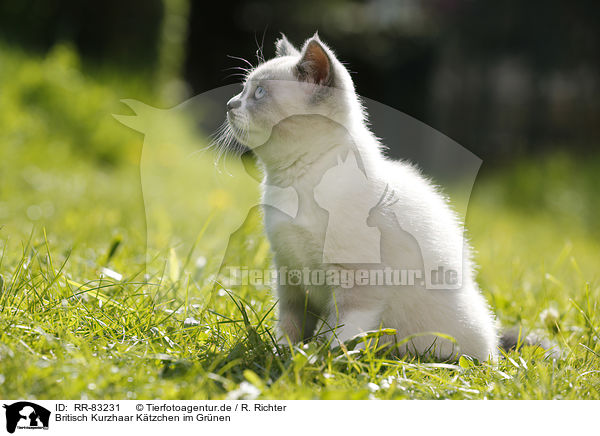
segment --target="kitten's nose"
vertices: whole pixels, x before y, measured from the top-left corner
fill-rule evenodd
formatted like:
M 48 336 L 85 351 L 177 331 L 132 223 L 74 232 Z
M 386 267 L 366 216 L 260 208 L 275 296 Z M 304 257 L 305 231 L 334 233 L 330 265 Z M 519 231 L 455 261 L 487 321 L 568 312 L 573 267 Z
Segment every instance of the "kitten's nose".
M 239 107 L 241 106 L 241 101 L 239 98 L 235 97 L 232 97 L 227 103 L 227 109 L 228 111 Z

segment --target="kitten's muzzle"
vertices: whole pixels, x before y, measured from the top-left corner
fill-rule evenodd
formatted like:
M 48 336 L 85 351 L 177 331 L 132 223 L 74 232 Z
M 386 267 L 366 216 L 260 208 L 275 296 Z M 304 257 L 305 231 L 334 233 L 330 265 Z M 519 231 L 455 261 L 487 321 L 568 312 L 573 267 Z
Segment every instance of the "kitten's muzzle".
M 234 109 L 239 108 L 241 105 L 241 101 L 237 96 L 232 98 L 227 102 L 227 110 L 230 111 Z

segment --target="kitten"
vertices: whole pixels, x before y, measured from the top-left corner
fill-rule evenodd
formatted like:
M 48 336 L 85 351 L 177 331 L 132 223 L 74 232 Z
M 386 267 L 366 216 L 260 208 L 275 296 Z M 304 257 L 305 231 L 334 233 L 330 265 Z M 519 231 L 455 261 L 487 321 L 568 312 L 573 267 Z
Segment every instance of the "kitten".
M 382 145 L 368 128 L 366 118 L 349 73 L 316 34 L 298 50 L 283 36 L 276 43 L 276 57 L 249 71 L 242 92 L 227 102 L 227 119 L 232 133 L 238 141 L 253 151 L 264 168 L 263 195 L 265 227 L 279 275 L 277 288 L 278 308 L 278 332 L 282 343 L 297 342 L 322 334 L 335 345 L 362 333 L 384 327 L 396 330 L 396 336 L 387 340 L 395 341 L 400 353 L 431 354 L 436 358 L 445 359 L 464 354 L 483 360 L 496 358 L 498 342 L 496 322 L 478 288 L 469 247 L 462 237 L 462 228 L 456 216 L 434 186 L 410 164 L 388 160 L 382 153 Z M 440 268 L 451 273 L 447 282 L 441 284 L 432 279 Z M 352 284 L 340 281 L 340 277 L 353 277 Z M 374 270 L 374 281 L 364 276 Z

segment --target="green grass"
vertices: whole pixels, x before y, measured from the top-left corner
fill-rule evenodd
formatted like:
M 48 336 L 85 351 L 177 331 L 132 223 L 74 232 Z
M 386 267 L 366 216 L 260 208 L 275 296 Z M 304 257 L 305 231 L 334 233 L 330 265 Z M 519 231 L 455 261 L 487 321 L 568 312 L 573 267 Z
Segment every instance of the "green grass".
M 198 195 L 223 197 L 218 217 L 200 210 L 195 228 L 205 228 L 189 263 L 185 252 L 167 249 L 160 241 L 170 241 L 169 227 L 152 226 L 146 251 L 147 222 L 138 172 L 142 137 L 117 123 L 109 115 L 125 111 L 118 98 L 132 97 L 151 102 L 148 83 L 81 74 L 74 53 L 63 46 L 42 60 L 4 47 L 0 52 L 7 68 L 0 71 L 0 145 L 0 398 L 42 399 L 149 398 L 174 399 L 248 397 L 291 399 L 311 398 L 528 399 L 600 399 L 600 338 L 598 261 L 600 234 L 597 224 L 600 156 L 578 159 L 559 154 L 527 160 L 486 173 L 473 190 L 467 223 L 480 267 L 479 282 L 503 325 L 540 330 L 563 349 L 561 358 L 550 360 L 531 347 L 512 353 L 495 365 L 469 361 L 437 363 L 394 358 L 376 349 L 376 338 L 369 338 L 364 351 L 331 350 L 314 342 L 288 351 L 275 349 L 271 339 L 274 323 L 273 298 L 267 288 L 233 287 L 227 292 L 213 285 L 222 246 L 228 239 L 227 228 L 239 202 L 256 193 L 255 186 L 210 193 L 198 186 Z M 271 261 L 259 226 L 244 234 L 244 244 L 234 247 L 240 263 L 266 269 Z M 542 311 L 552 308 L 559 314 L 556 322 L 541 319 Z M 119 282 L 101 275 L 103 267 L 124 275 Z M 194 260 L 201 255 L 208 260 L 204 266 Z M 76 90 L 64 83 L 76 83 Z

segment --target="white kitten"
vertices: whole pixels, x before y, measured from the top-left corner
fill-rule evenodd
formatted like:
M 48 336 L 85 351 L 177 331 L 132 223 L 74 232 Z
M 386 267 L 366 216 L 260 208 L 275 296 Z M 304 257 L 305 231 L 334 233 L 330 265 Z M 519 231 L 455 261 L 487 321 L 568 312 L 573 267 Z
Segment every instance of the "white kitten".
M 276 42 L 277 57 L 260 65 L 249 73 L 243 91 L 228 102 L 228 122 L 237 139 L 255 152 L 264 168 L 263 199 L 265 206 L 265 226 L 279 273 L 278 296 L 278 327 L 281 337 L 296 342 L 322 333 L 336 345 L 358 334 L 383 327 L 395 329 L 400 353 L 431 354 L 440 359 L 466 354 L 482 360 L 497 357 L 497 326 L 475 282 L 469 247 L 462 235 L 462 227 L 442 196 L 415 168 L 405 163 L 388 160 L 380 151 L 381 145 L 367 126 L 365 116 L 348 71 L 315 34 L 299 52 L 284 37 Z

